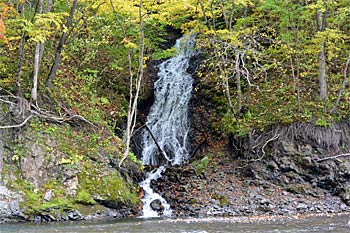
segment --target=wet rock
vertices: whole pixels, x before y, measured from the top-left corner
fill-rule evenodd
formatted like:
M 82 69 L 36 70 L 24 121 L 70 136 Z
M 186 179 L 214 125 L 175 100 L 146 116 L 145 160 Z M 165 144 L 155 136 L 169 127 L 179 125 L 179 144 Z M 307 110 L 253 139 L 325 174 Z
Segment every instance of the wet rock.
M 22 198 L 18 193 L 11 191 L 5 186 L 0 185 L 0 222 L 9 221 L 13 220 L 14 219 L 24 219 L 24 215 L 22 210 L 20 207 L 20 203 L 22 200 Z
M 84 220 L 84 217 L 79 211 L 75 210 L 71 210 L 67 212 L 67 216 L 69 219 L 70 220 L 78 221 L 79 220 Z
M 349 210 L 348 209 L 347 205 L 345 203 L 341 203 L 339 207 L 341 209 L 339 210 L 345 211 Z
M 153 210 L 158 211 L 162 211 L 164 208 L 162 205 L 161 201 L 159 199 L 155 199 L 157 200 L 152 201 L 150 205 Z
M 34 223 L 41 223 L 42 221 L 42 217 L 40 216 L 35 216 L 33 220 Z
M 344 190 L 344 191 L 341 197 L 342 197 L 342 199 L 344 202 L 345 203 L 349 206 L 350 206 L 350 185 L 349 185 L 345 187 Z
M 49 214 L 41 216 L 42 221 L 48 222 L 52 222 L 57 220 L 53 215 Z
M 267 205 L 271 203 L 269 199 L 268 201 L 268 199 L 263 197 L 264 198 L 261 198 L 260 202 L 259 200 L 260 205 Z
M 304 203 L 299 203 L 296 208 L 298 209 L 296 210 L 304 210 L 308 208 L 308 205 Z

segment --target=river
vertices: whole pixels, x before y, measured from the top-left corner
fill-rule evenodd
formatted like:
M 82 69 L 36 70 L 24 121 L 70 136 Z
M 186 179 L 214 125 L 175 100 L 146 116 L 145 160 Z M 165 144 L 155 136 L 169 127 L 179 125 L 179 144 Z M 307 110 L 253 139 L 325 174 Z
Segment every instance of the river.
M 298 219 L 292 218 L 284 218 L 267 221 L 251 222 L 249 218 L 217 218 L 163 219 L 142 219 L 138 218 L 134 219 L 93 222 L 77 222 L 63 223 L 41 224 L 6 224 L 0 225 L 0 232 L 3 233 L 45 233 L 49 232 L 78 233 L 103 232 L 108 233 L 148 233 L 152 232 L 167 233 L 196 233 L 223 232 L 246 233 L 253 233 L 258 232 L 262 233 L 291 232 L 326 232 L 349 233 L 350 229 L 347 223 L 349 219 L 349 215 L 329 217 L 310 217 Z

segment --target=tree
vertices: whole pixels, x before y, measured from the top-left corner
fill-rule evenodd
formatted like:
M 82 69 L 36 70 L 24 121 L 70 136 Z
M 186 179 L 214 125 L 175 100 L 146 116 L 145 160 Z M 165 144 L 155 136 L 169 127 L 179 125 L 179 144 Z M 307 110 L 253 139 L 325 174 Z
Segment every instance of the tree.
M 73 2 L 70 11 L 69 16 L 66 23 L 66 30 L 62 32 L 62 34 L 58 45 L 56 50 L 55 57 L 48 76 L 46 80 L 46 85 L 49 89 L 51 87 L 53 79 L 54 79 L 59 64 L 61 59 L 61 54 L 68 34 L 67 29 L 68 31 L 71 27 L 75 11 L 77 6 L 78 0 L 73 0 Z
M 320 45 L 320 49 L 319 56 L 318 61 L 319 59 L 319 96 L 320 100 L 326 100 L 328 96 L 327 80 L 326 69 L 326 42 L 322 41 Z M 326 17 L 327 13 L 328 13 L 326 0 L 323 0 L 323 4 L 319 4 L 321 5 L 316 11 L 316 18 L 317 22 L 318 32 L 322 32 L 325 30 L 326 24 Z
M 37 93 L 38 77 L 40 62 L 40 53 L 42 46 L 42 42 L 40 41 L 39 40 L 36 44 L 35 50 L 34 63 L 34 68 L 33 83 L 33 87 L 31 91 L 31 99 L 35 104 L 37 100 Z M 42 14 L 43 10 L 43 0 L 39 0 L 37 8 L 37 12 L 38 14 Z
M 130 150 L 130 146 L 131 138 L 133 134 L 137 120 L 137 112 L 138 100 L 141 86 L 142 78 L 143 80 L 144 59 L 145 37 L 144 32 L 143 15 L 144 17 L 143 10 L 143 1 L 141 0 L 139 2 L 139 26 L 140 34 L 138 62 L 138 69 L 135 82 L 133 78 L 132 72 L 130 72 L 130 91 L 128 111 L 127 120 L 125 139 L 126 147 L 123 158 L 119 161 L 119 167 L 123 165 L 124 160 L 129 156 Z M 134 90 L 133 91 L 134 81 L 135 83 L 135 94 L 133 94 Z M 131 58 L 129 55 L 129 64 L 131 64 Z

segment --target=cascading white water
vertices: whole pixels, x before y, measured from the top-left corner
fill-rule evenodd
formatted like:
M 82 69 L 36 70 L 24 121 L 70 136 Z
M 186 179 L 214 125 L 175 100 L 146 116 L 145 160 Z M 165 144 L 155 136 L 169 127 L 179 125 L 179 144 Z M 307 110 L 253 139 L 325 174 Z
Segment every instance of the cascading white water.
M 170 217 L 172 213 L 170 206 L 162 196 L 157 193 L 154 192 L 151 187 L 151 182 L 152 180 L 156 180 L 161 177 L 161 173 L 165 171 L 167 169 L 163 166 L 160 166 L 156 171 L 147 173 L 146 178 L 145 180 L 140 183 L 140 185 L 144 190 L 145 195 L 144 196 L 142 200 L 143 204 L 142 215 L 144 217 L 159 217 L 159 215 L 156 211 L 152 209 L 151 204 L 153 201 L 158 200 L 161 202 L 163 209 L 163 216 L 165 216 Z
M 158 75 L 159 79 L 155 83 L 155 101 L 147 118 L 147 125 L 155 137 L 159 145 L 166 154 L 169 162 L 173 165 L 180 164 L 188 158 L 188 153 L 187 149 L 189 125 L 188 119 L 188 105 L 191 95 L 193 79 L 186 71 L 189 65 L 189 61 L 193 52 L 194 40 L 192 35 L 187 35 L 177 41 L 176 46 L 178 52 L 177 56 L 171 58 L 159 65 L 159 71 Z M 143 145 L 142 160 L 143 164 L 154 165 L 158 165 L 157 155 L 160 151 L 148 131 L 144 129 L 143 136 Z
M 159 149 L 148 130 L 143 130 L 143 144 L 142 161 L 144 165 L 158 165 L 159 156 L 163 156 L 162 160 L 164 160 L 172 165 L 177 165 L 182 163 L 187 160 L 189 155 L 187 146 L 188 142 L 189 125 L 188 118 L 188 106 L 191 96 L 193 79 L 186 71 L 189 66 L 189 62 L 192 55 L 195 42 L 193 35 L 185 35 L 176 42 L 177 55 L 171 58 L 159 65 L 158 79 L 155 83 L 155 101 L 147 118 L 147 126 L 154 136 L 164 154 L 160 153 Z M 171 216 L 171 210 L 169 204 L 158 194 L 151 189 L 151 181 L 156 180 L 161 177 L 161 173 L 165 171 L 165 167 L 161 166 L 154 172 L 150 172 L 146 174 L 146 180 L 140 183 L 146 194 L 142 200 L 143 204 L 143 217 L 158 217 L 158 213 L 151 208 L 151 203 L 158 199 L 162 204 L 163 209 L 162 216 Z

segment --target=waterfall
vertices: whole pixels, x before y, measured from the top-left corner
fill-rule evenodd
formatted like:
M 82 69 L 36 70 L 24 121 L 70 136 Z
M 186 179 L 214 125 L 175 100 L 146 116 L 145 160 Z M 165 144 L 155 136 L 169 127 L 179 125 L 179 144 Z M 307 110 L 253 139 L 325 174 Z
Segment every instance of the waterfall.
M 189 34 L 177 40 L 176 45 L 177 52 L 176 56 L 169 59 L 159 65 L 158 79 L 155 83 L 155 101 L 150 110 L 146 123 L 149 130 L 143 130 L 143 142 L 142 161 L 144 165 L 158 165 L 164 161 L 166 164 L 177 165 L 181 164 L 188 159 L 189 155 L 188 150 L 188 137 L 189 131 L 188 110 L 188 106 L 191 96 L 193 79 L 186 71 L 189 66 L 189 62 L 192 55 L 195 42 L 194 35 Z M 150 186 L 152 180 L 157 180 L 166 169 L 163 165 L 155 171 L 146 174 L 146 179 L 139 184 L 145 190 L 145 195 L 142 200 L 143 204 L 143 217 L 154 217 L 159 216 L 157 212 L 152 209 L 150 205 L 155 200 L 159 200 L 162 204 L 162 216 L 171 216 L 171 210 L 169 204 L 158 194 L 153 192 Z M 149 131 L 151 131 L 158 144 L 157 145 Z M 164 153 L 160 153 L 159 146 Z

